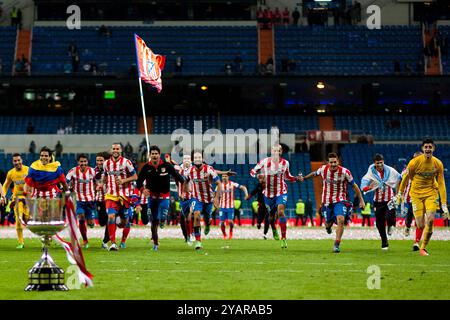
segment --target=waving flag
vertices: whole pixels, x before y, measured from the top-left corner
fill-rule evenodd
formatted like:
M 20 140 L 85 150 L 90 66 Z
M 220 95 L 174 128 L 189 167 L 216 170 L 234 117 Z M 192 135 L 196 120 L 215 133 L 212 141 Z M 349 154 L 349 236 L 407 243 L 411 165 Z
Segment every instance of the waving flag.
M 36 189 L 41 191 L 45 191 L 58 190 L 57 184 L 60 182 L 65 182 L 65 178 L 63 169 L 58 161 L 49 163 L 44 165 L 39 159 L 31 164 L 28 173 L 27 177 L 25 179 L 26 184 Z
M 93 276 L 87 269 L 85 261 L 82 252 L 78 239 L 77 232 L 78 228 L 76 222 L 74 204 L 70 196 L 66 196 L 66 214 L 68 222 L 69 233 L 70 237 L 70 242 L 65 241 L 62 237 L 57 234 L 54 238 L 65 250 L 69 263 L 78 266 L 78 273 L 79 281 L 87 287 L 93 287 Z
M 159 94 L 162 89 L 162 84 L 161 75 L 164 68 L 165 62 L 165 56 L 154 54 L 153 52 L 138 35 L 135 34 L 135 41 L 137 62 L 139 77 L 145 82 L 150 84 L 156 88 Z

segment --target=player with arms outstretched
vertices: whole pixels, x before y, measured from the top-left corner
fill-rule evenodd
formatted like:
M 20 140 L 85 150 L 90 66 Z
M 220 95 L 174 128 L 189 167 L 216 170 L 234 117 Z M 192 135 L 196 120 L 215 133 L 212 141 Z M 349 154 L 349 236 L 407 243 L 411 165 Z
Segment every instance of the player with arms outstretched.
M 411 187 L 409 193 L 411 197 L 413 211 L 416 221 L 417 228 L 424 228 L 423 233 L 423 240 L 420 249 L 420 256 L 428 256 L 429 254 L 426 248 L 432 236 L 434 225 L 434 218 L 438 208 L 440 198 L 442 205 L 443 216 L 448 218 L 449 212 L 447 205 L 447 197 L 444 176 L 444 168 L 442 162 L 437 158 L 432 155 L 435 150 L 435 142 L 428 138 L 423 140 L 422 145 L 423 154 L 414 158 L 408 163 L 407 172 L 400 185 L 397 197 L 400 199 L 405 190 L 410 179 L 411 181 Z
M 113 143 L 111 149 L 111 158 L 105 161 L 103 165 L 104 172 L 102 181 L 106 184 L 106 191 L 105 196 L 106 204 L 106 208 L 108 216 L 108 229 L 111 245 L 108 251 L 117 251 L 118 247 L 116 244 L 116 215 L 118 215 L 121 209 L 126 210 L 130 205 L 131 188 L 130 186 L 131 182 L 137 180 L 137 175 L 132 163 L 129 159 L 122 157 L 122 147 L 120 143 Z M 103 187 L 102 183 L 98 183 L 97 190 L 101 190 Z
M 340 252 L 340 245 L 346 220 L 349 218 L 349 211 L 347 203 L 349 203 L 347 195 L 347 186 L 350 184 L 359 199 L 359 205 L 361 209 L 365 207 L 364 199 L 358 186 L 354 181 L 351 172 L 338 164 L 338 157 L 336 153 L 328 153 L 328 164 L 322 166 L 316 171 L 310 173 L 304 177 L 300 177 L 302 181 L 310 178 L 321 177 L 323 181 L 322 200 L 322 214 L 325 214 L 326 218 L 326 228 L 328 235 L 332 232 L 331 228 L 334 222 L 337 224 L 336 238 L 334 244 L 333 252 L 338 253 Z
M 281 157 L 282 151 L 281 145 L 276 145 L 272 147 L 271 153 L 271 157 L 265 158 L 258 163 L 250 172 L 251 177 L 258 177 L 261 175 L 265 176 L 265 188 L 263 192 L 266 206 L 270 215 L 276 214 L 275 220 L 278 217 L 281 231 L 281 248 L 287 248 L 286 232 L 287 228 L 287 220 L 285 216 L 285 209 L 287 201 L 287 186 L 285 180 L 292 182 L 300 181 L 301 174 L 296 177 L 292 176 L 289 170 L 289 162 Z

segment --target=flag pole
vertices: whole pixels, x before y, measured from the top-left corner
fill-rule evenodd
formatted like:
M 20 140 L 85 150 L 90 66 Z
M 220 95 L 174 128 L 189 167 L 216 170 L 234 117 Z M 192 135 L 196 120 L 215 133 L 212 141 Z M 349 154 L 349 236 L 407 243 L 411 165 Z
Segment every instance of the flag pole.
M 142 86 L 142 80 L 139 74 L 139 82 L 140 92 L 141 104 L 143 116 L 144 127 L 145 131 L 145 135 L 147 150 L 147 156 L 146 161 L 148 161 L 149 157 L 149 144 L 148 133 L 145 109 L 144 98 Z

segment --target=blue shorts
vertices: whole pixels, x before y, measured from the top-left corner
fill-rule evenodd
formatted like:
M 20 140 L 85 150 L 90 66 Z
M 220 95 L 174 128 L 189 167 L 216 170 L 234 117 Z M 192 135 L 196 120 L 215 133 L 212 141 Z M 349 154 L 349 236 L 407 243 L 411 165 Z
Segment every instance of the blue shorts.
M 206 219 L 209 219 L 211 216 L 213 207 L 213 203 L 204 203 L 200 201 L 197 199 L 192 199 L 194 203 L 194 212 L 196 211 L 200 211 L 201 215 L 202 213 Z
M 282 204 L 285 206 L 286 206 L 287 200 L 287 194 L 283 194 L 283 195 L 272 197 L 274 198 L 269 198 L 265 196 L 264 197 L 265 204 L 268 212 L 271 213 L 276 213 L 277 209 L 280 204 Z
M 186 218 L 189 213 L 191 213 L 190 212 L 192 208 L 192 212 L 194 211 L 194 207 L 195 203 L 194 199 L 190 199 L 182 201 L 180 201 L 181 212 Z
M 220 220 L 220 221 L 224 221 L 229 220 L 233 221 L 234 217 L 234 208 L 222 208 L 219 210 Z
M 149 198 L 148 207 L 148 209 L 151 213 L 151 221 L 166 220 L 168 212 L 170 200 L 168 199 L 157 199 Z
M 76 214 L 79 215 L 84 214 L 86 219 L 89 220 L 94 219 L 95 203 L 94 201 L 89 201 L 85 202 L 77 201 L 76 206 Z
M 337 224 L 337 216 L 342 216 L 347 220 L 348 220 L 351 214 L 352 210 L 352 204 L 346 201 L 343 201 L 339 202 L 327 205 L 327 206 L 323 205 L 321 209 L 322 215 L 325 215 L 327 224 L 331 223 L 332 222 Z

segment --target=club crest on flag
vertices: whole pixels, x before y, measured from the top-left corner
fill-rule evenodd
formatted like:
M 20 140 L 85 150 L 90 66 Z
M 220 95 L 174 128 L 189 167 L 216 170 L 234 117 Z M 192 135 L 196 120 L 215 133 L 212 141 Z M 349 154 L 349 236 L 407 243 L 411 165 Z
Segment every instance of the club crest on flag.
M 159 93 L 162 89 L 162 83 L 161 76 L 165 63 L 165 57 L 161 55 L 154 54 L 153 52 L 138 35 L 135 35 L 135 39 L 137 60 L 139 76 L 143 81 L 150 84 L 156 88 Z

